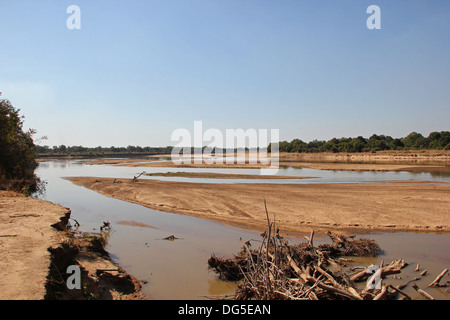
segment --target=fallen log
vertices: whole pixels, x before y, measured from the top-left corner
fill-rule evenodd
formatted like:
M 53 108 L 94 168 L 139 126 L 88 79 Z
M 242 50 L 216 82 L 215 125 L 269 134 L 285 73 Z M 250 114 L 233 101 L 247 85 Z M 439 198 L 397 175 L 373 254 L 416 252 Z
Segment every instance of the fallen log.
M 439 283 L 442 278 L 443 277 L 447 274 L 449 270 L 448 269 L 444 269 L 436 278 L 433 282 L 428 285 L 428 287 L 438 287 L 442 286 L 444 287 L 447 285 L 440 285 Z
M 409 283 L 417 281 L 422 278 L 419 276 L 407 281 L 407 282 L 403 284 L 398 286 L 399 289 L 404 289 Z
M 402 290 L 397 287 L 394 286 L 389 284 L 388 287 L 397 292 L 403 295 L 405 299 L 410 300 L 412 300 L 411 297 Z
M 413 299 L 403 289 L 406 285 L 419 279 L 428 272 L 424 269 L 418 277 L 408 281 L 403 285 L 394 286 L 385 281 L 379 290 L 368 285 L 364 289 L 354 283 L 373 277 L 374 273 L 368 271 L 374 270 L 380 275 L 374 274 L 379 279 L 384 279 L 389 275 L 401 273 L 408 264 L 402 259 L 395 260 L 387 264 L 383 261 L 374 266 L 346 268 L 345 270 L 360 270 L 353 274 L 347 274 L 342 267 L 342 257 L 347 254 L 364 256 L 374 254 L 381 251 L 375 241 L 367 239 L 363 240 L 333 233 L 329 233 L 333 244 L 322 244 L 316 247 L 313 245 L 314 230 L 309 237 L 305 236 L 306 242 L 293 245 L 281 237 L 274 221 L 270 221 L 266 205 L 267 230 L 262 233 L 259 247 L 254 247 L 251 242 L 257 240 L 242 241 L 242 249 L 234 258 L 228 259 L 219 258 L 212 255 L 207 264 L 224 280 L 240 281 L 233 296 L 235 300 L 259 299 L 324 300 L 344 299 L 349 300 L 394 300 L 400 295 L 400 299 Z M 414 283 L 414 289 L 428 299 L 435 299 Z M 448 270 L 444 270 L 430 285 L 437 286 Z M 421 266 L 417 265 L 415 270 L 419 271 Z
M 388 292 L 388 285 L 383 285 L 381 291 L 372 299 L 375 300 L 380 300 L 384 299 L 386 295 Z
M 430 300 L 435 300 L 435 298 L 428 293 L 418 287 L 417 284 L 414 283 L 412 286 L 416 291 L 424 297 Z

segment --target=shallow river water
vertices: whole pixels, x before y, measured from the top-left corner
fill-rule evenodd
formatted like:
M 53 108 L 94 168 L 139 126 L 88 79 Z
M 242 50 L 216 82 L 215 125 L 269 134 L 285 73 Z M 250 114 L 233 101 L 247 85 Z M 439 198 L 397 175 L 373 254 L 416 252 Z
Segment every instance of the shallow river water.
M 240 174 L 259 174 L 259 169 L 210 169 L 118 167 L 103 165 L 85 165 L 83 161 L 69 160 L 41 161 L 37 173 L 47 184 L 46 191 L 42 198 L 62 205 L 71 209 L 71 216 L 81 224 L 80 231 L 97 232 L 104 221 L 109 221 L 112 226 L 108 240 L 107 250 L 115 261 L 138 279 L 147 281 L 142 290 L 152 299 L 202 299 L 216 295 L 233 293 L 235 284 L 219 280 L 212 271 L 208 270 L 207 261 L 211 255 L 230 257 L 241 249 L 240 240 L 259 239 L 258 233 L 231 227 L 202 219 L 183 215 L 157 211 L 135 204 L 107 197 L 63 179 L 70 176 L 84 176 L 130 178 L 143 171 L 150 173 L 175 171 L 194 172 L 208 172 Z M 383 250 L 384 254 L 376 258 L 357 260 L 360 265 L 379 264 L 382 259 L 387 263 L 394 259 L 403 258 L 410 264 L 406 269 L 414 277 L 411 271 L 420 263 L 422 270 L 427 268 L 429 276 L 417 282 L 418 286 L 426 286 L 445 268 L 450 267 L 450 236 L 431 233 L 377 233 L 363 236 L 375 239 Z M 279 175 L 289 175 L 315 177 L 320 178 L 290 180 L 200 179 L 168 177 L 151 177 L 151 179 L 216 183 L 359 183 L 379 181 L 381 183 L 394 180 L 425 181 L 432 183 L 450 183 L 450 177 L 423 173 L 393 172 L 361 172 L 329 171 L 286 167 L 279 170 Z M 430 289 L 437 299 L 450 299 L 445 289 Z M 172 234 L 181 239 L 173 241 L 161 240 Z M 315 243 L 326 242 L 327 238 L 315 237 Z M 404 282 L 409 278 L 405 275 L 398 283 Z M 149 226 L 132 226 L 137 223 L 144 224 Z M 302 241 L 297 238 L 290 241 Z

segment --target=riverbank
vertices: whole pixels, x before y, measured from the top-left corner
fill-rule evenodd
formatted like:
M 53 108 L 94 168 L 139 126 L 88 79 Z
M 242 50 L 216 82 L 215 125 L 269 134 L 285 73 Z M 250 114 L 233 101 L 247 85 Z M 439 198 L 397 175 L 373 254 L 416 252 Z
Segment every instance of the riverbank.
M 439 173 L 450 173 L 450 151 L 445 151 L 425 150 L 423 151 L 382 151 L 375 153 L 288 153 L 284 152 L 279 154 L 279 166 L 286 166 L 323 170 L 350 171 L 358 171 L 362 172 L 367 171 L 375 172 L 398 171 Z M 260 162 L 254 163 L 250 163 L 248 159 L 253 158 L 257 158 L 258 154 L 254 152 L 246 152 L 246 163 L 206 163 L 207 160 L 213 161 L 214 157 L 205 157 L 203 162 L 196 163 L 192 160 L 187 163 L 178 164 L 169 160 L 163 161 L 159 160 L 160 156 L 170 160 L 170 155 L 165 155 L 151 156 L 139 159 L 98 159 L 84 162 L 85 164 L 94 165 L 105 165 L 135 167 L 156 167 L 179 168 L 200 168 L 257 169 L 266 168 L 269 166 Z
M 28 198 L 16 193 L 4 191 L 0 191 L 0 288 L 0 299 L 5 300 L 77 299 L 145 299 L 144 295 L 140 291 L 140 283 L 113 262 L 106 251 L 100 250 L 98 245 L 99 237 L 94 234 L 81 236 L 67 230 L 66 226 L 70 217 L 70 209 L 47 201 Z M 68 290 L 61 276 L 67 278 L 66 267 L 72 264 L 78 265 L 81 270 L 81 277 L 84 287 L 79 290 Z M 111 270 L 107 272 L 98 272 L 102 270 Z
M 280 152 L 279 156 L 281 161 L 286 159 L 303 161 L 308 162 L 345 162 L 362 163 L 366 162 L 375 163 L 400 163 L 418 164 L 422 163 L 435 164 L 450 164 L 450 150 L 400 150 L 396 151 L 391 150 L 387 151 L 368 152 L 354 153 L 296 153 Z
M 450 185 L 433 185 L 406 183 L 392 184 L 303 184 L 299 185 L 285 184 L 270 185 L 266 184 L 218 184 L 140 180 L 134 183 L 127 179 L 98 178 L 94 177 L 73 177 L 68 179 L 74 183 L 113 198 L 135 203 L 157 210 L 194 216 L 237 227 L 260 231 L 266 230 L 266 215 L 263 202 L 266 200 L 270 216 L 274 216 L 280 229 L 291 235 L 308 233 L 313 229 L 318 233 L 324 233 L 329 230 L 336 230 L 360 233 L 379 231 L 419 231 L 450 233 L 449 214 L 447 209 L 450 205 Z
M 279 166 L 288 166 L 292 167 L 325 170 L 348 171 L 366 171 L 379 172 L 394 171 L 425 172 L 450 173 L 450 166 L 440 165 L 427 165 L 423 164 L 417 165 L 405 164 L 379 163 L 326 162 L 308 162 L 297 160 L 293 160 L 287 161 L 286 159 L 279 162 Z M 106 165 L 126 167 L 141 167 L 180 168 L 205 168 L 228 169 L 254 169 L 269 168 L 269 166 L 261 163 L 213 163 L 209 164 L 204 161 L 201 163 L 185 163 L 178 164 L 171 161 L 162 161 L 143 159 L 139 160 L 135 159 L 122 159 L 112 159 L 110 160 L 99 160 L 86 162 L 85 164 L 92 165 Z
M 379 163 L 350 163 L 312 162 L 303 162 L 281 161 L 279 166 L 288 166 L 300 168 L 323 170 L 348 171 L 371 172 L 403 171 L 412 172 L 446 173 L 450 173 L 450 166 L 446 166 L 442 165 L 438 166 L 434 165 L 415 165 Z

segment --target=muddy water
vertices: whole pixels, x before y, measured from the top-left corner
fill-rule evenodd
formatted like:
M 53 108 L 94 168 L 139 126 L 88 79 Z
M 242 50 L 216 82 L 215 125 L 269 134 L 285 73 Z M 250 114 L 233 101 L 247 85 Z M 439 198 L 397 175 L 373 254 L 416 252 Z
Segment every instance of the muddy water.
M 48 182 L 45 199 L 71 208 L 73 217 L 81 224 L 80 231 L 98 231 L 104 220 L 112 224 L 107 249 L 115 260 L 129 272 L 138 278 L 147 282 L 143 287 L 143 291 L 153 299 L 201 299 L 207 296 L 227 294 L 234 292 L 234 284 L 218 280 L 215 274 L 207 268 L 207 259 L 212 255 L 230 257 L 240 250 L 241 244 L 238 239 L 260 239 L 257 233 L 230 227 L 209 221 L 187 216 L 156 211 L 142 206 L 107 197 L 62 179 L 66 176 L 131 177 L 142 171 L 151 172 L 185 171 L 254 174 L 259 171 L 243 169 L 186 169 L 114 167 L 108 166 L 90 166 L 78 161 L 52 161 L 41 163 L 37 174 Z M 402 283 L 418 274 L 413 271 L 419 262 L 422 270 L 427 269 L 429 275 L 416 283 L 423 288 L 439 273 L 450 266 L 450 236 L 433 234 L 397 233 L 381 233 L 363 236 L 376 239 L 385 252 L 381 257 L 357 260 L 355 264 L 379 264 L 381 260 L 388 262 L 394 259 L 403 258 L 410 264 L 400 280 L 394 280 Z M 319 176 L 322 183 L 344 182 L 383 181 L 396 179 L 401 180 L 418 179 L 416 175 L 405 172 L 391 174 L 387 172 L 370 172 L 362 174 L 358 172 L 328 172 L 321 170 L 285 168 L 280 170 L 279 174 L 286 175 Z M 437 299 L 450 299 L 444 289 L 430 289 Z M 226 179 L 197 179 L 205 182 L 238 183 L 242 181 L 230 181 Z M 290 180 L 291 183 L 311 183 L 313 179 Z M 431 175 L 425 174 L 419 178 L 423 181 L 433 181 Z M 178 239 L 171 241 L 162 239 L 174 234 Z M 316 237 L 316 243 L 329 241 L 325 238 Z M 181 178 L 173 180 L 186 181 L 194 181 Z M 278 183 L 268 179 L 266 183 Z
M 137 173 L 136 168 L 124 168 L 104 167 L 102 171 L 98 166 L 86 166 L 76 162 L 59 161 L 41 163 L 37 174 L 48 182 L 44 199 L 69 207 L 72 212 L 71 216 L 81 224 L 80 231 L 97 232 L 104 221 L 109 221 L 113 227 L 109 234 L 107 250 L 119 264 L 136 277 L 147 282 L 143 287 L 144 292 L 154 299 L 200 299 L 206 296 L 230 293 L 234 291 L 234 284 L 218 280 L 215 274 L 207 269 L 207 260 L 212 253 L 221 256 L 230 256 L 240 249 L 239 237 L 246 239 L 259 237 L 254 233 L 229 227 L 205 220 L 187 216 L 156 211 L 142 206 L 107 197 L 60 178 L 66 176 L 114 176 L 131 177 Z M 178 239 L 171 241 L 162 239 L 174 234 Z M 152 227 L 132 226 L 134 221 Z
M 446 288 L 426 288 L 445 268 L 450 268 L 450 236 L 430 233 L 423 233 L 419 234 L 413 233 L 381 233 L 375 234 L 364 235 L 364 237 L 375 239 L 384 251 L 383 254 L 375 258 L 354 258 L 355 262 L 351 265 L 367 265 L 371 264 L 378 265 L 382 262 L 386 265 L 392 261 L 401 258 L 407 262 L 408 266 L 402 270 L 400 274 L 396 275 L 397 279 L 389 275 L 389 282 L 395 285 L 400 285 L 419 276 L 422 271 L 427 270 L 427 274 L 419 280 L 413 282 L 437 299 L 450 300 L 450 294 L 446 292 Z M 411 286 L 412 283 L 403 290 L 413 298 L 423 299 Z M 441 283 L 445 283 L 448 277 L 444 277 Z M 419 263 L 419 271 L 414 271 Z

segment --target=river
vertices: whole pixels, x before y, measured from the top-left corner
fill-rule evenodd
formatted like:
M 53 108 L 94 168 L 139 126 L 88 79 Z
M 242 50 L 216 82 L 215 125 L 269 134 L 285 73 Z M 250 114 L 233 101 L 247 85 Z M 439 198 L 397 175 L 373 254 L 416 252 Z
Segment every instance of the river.
M 152 299 L 202 299 L 216 295 L 231 294 L 236 284 L 219 280 L 212 271 L 208 270 L 207 261 L 211 255 L 230 257 L 241 249 L 240 239 L 259 239 L 259 234 L 245 230 L 230 227 L 210 221 L 184 215 L 157 211 L 138 205 L 107 197 L 83 187 L 77 186 L 62 177 L 84 176 L 130 178 L 143 171 L 148 173 L 181 171 L 190 172 L 207 172 L 241 174 L 259 174 L 259 169 L 209 169 L 126 167 L 102 165 L 87 165 L 81 160 L 51 160 L 42 162 L 37 170 L 37 175 L 47 182 L 46 192 L 40 198 L 71 208 L 71 216 L 81 224 L 79 231 L 98 232 L 104 221 L 109 221 L 112 225 L 106 249 L 114 260 L 131 274 L 147 283 L 143 285 L 143 291 Z M 410 264 L 407 268 L 414 269 L 417 264 L 428 271 L 429 276 L 417 282 L 418 286 L 425 286 L 433 280 L 435 276 L 450 265 L 450 235 L 427 233 L 378 233 L 363 236 L 375 239 L 384 251 L 383 255 L 376 258 L 357 260 L 363 264 L 379 264 L 381 260 L 388 262 L 402 257 Z M 362 183 L 377 181 L 382 184 L 388 181 L 426 181 L 430 183 L 450 183 L 450 177 L 445 175 L 432 175 L 428 173 L 330 171 L 284 167 L 279 170 L 278 175 L 318 177 L 311 179 L 276 180 L 240 179 L 204 179 L 173 177 L 146 177 L 153 179 L 180 181 L 217 183 Z M 445 289 L 432 289 L 437 299 L 450 299 Z M 178 239 L 174 241 L 162 240 L 169 235 L 175 235 Z M 327 238 L 315 237 L 315 243 L 326 242 Z

